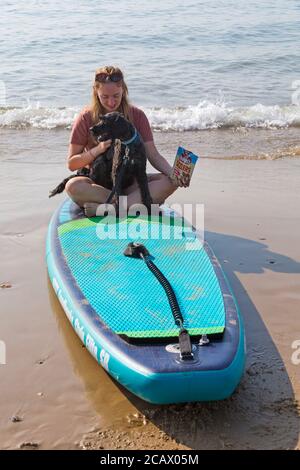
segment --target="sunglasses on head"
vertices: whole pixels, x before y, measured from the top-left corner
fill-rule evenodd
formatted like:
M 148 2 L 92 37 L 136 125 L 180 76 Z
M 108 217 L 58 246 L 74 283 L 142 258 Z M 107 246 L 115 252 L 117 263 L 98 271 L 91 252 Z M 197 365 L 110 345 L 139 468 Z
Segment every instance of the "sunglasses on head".
M 101 72 L 95 75 L 95 81 L 102 83 L 109 82 L 109 81 L 114 82 L 118 82 L 122 80 L 123 79 L 123 75 L 119 72 L 114 72 L 110 74 L 105 72 Z

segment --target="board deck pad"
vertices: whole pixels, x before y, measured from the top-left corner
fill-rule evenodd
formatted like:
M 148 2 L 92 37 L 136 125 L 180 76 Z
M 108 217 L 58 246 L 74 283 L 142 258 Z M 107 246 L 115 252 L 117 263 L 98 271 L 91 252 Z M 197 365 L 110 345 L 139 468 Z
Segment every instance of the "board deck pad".
M 143 260 L 127 257 L 123 254 L 129 242 L 136 241 L 144 244 L 152 256 L 153 261 L 166 277 L 174 289 L 184 320 L 184 325 L 191 335 L 212 334 L 223 333 L 225 326 L 225 312 L 222 294 L 219 283 L 210 259 L 203 246 L 197 249 L 187 249 L 187 242 L 192 243 L 196 235 L 191 234 L 177 238 L 173 236 L 168 237 L 168 233 L 174 234 L 174 227 L 180 231 L 182 227 L 182 218 L 153 217 L 140 219 L 129 217 L 110 221 L 109 217 L 80 218 L 72 221 L 62 217 L 58 232 L 63 254 L 74 278 L 83 294 L 104 323 L 117 334 L 133 338 L 164 338 L 178 336 L 178 332 L 165 291 Z M 113 237 L 115 229 L 118 236 L 113 238 L 102 237 L 106 229 Z M 146 239 L 137 239 L 137 233 L 147 234 Z

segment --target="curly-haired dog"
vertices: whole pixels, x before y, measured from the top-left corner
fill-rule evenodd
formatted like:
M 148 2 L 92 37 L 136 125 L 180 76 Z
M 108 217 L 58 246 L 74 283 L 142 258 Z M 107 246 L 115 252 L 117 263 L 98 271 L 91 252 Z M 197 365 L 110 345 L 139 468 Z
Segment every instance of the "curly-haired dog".
M 118 205 L 118 198 L 122 193 L 124 189 L 132 184 L 136 180 L 140 189 L 142 202 L 150 213 L 152 201 L 148 185 L 146 170 L 147 157 L 145 147 L 137 131 L 131 122 L 126 119 L 123 115 L 117 112 L 113 112 L 102 116 L 97 124 L 90 128 L 91 133 L 98 142 L 112 139 L 112 144 L 105 153 L 98 156 L 92 163 L 89 169 L 87 168 L 80 169 L 77 173 L 63 180 L 55 189 L 51 191 L 49 197 L 51 197 L 63 191 L 67 182 L 72 178 L 79 176 L 87 176 L 97 184 L 114 191 L 109 198 L 108 203 L 114 196 L 114 200 Z

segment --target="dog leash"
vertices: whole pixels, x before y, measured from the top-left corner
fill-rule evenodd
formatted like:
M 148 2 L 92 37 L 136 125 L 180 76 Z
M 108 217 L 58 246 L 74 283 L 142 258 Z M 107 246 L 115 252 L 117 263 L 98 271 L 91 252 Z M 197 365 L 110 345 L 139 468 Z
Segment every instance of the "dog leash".
M 128 163 L 129 159 L 130 148 L 126 145 L 125 153 L 122 160 L 121 165 L 121 167 L 117 175 L 115 184 L 112 189 L 106 201 L 106 203 L 110 203 L 117 190 L 119 190 L 126 167 Z
M 125 170 L 127 164 L 129 160 L 129 157 L 130 149 L 129 145 L 137 140 L 139 140 L 139 135 L 136 128 L 134 126 L 134 134 L 129 140 L 123 141 L 120 140 L 121 145 L 125 145 L 125 155 L 124 155 L 122 160 L 121 167 L 116 178 L 116 181 L 105 203 L 110 203 L 112 199 L 115 194 L 120 188 L 122 180 Z

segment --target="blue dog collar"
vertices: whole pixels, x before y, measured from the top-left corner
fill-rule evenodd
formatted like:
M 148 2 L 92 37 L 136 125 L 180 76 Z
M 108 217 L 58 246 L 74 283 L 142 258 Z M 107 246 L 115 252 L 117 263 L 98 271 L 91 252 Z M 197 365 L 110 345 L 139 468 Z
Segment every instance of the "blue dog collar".
M 135 131 L 134 134 L 132 138 L 126 141 L 122 141 L 120 142 L 124 145 L 128 145 L 135 141 L 138 137 L 139 139 L 139 135 L 135 127 Z

